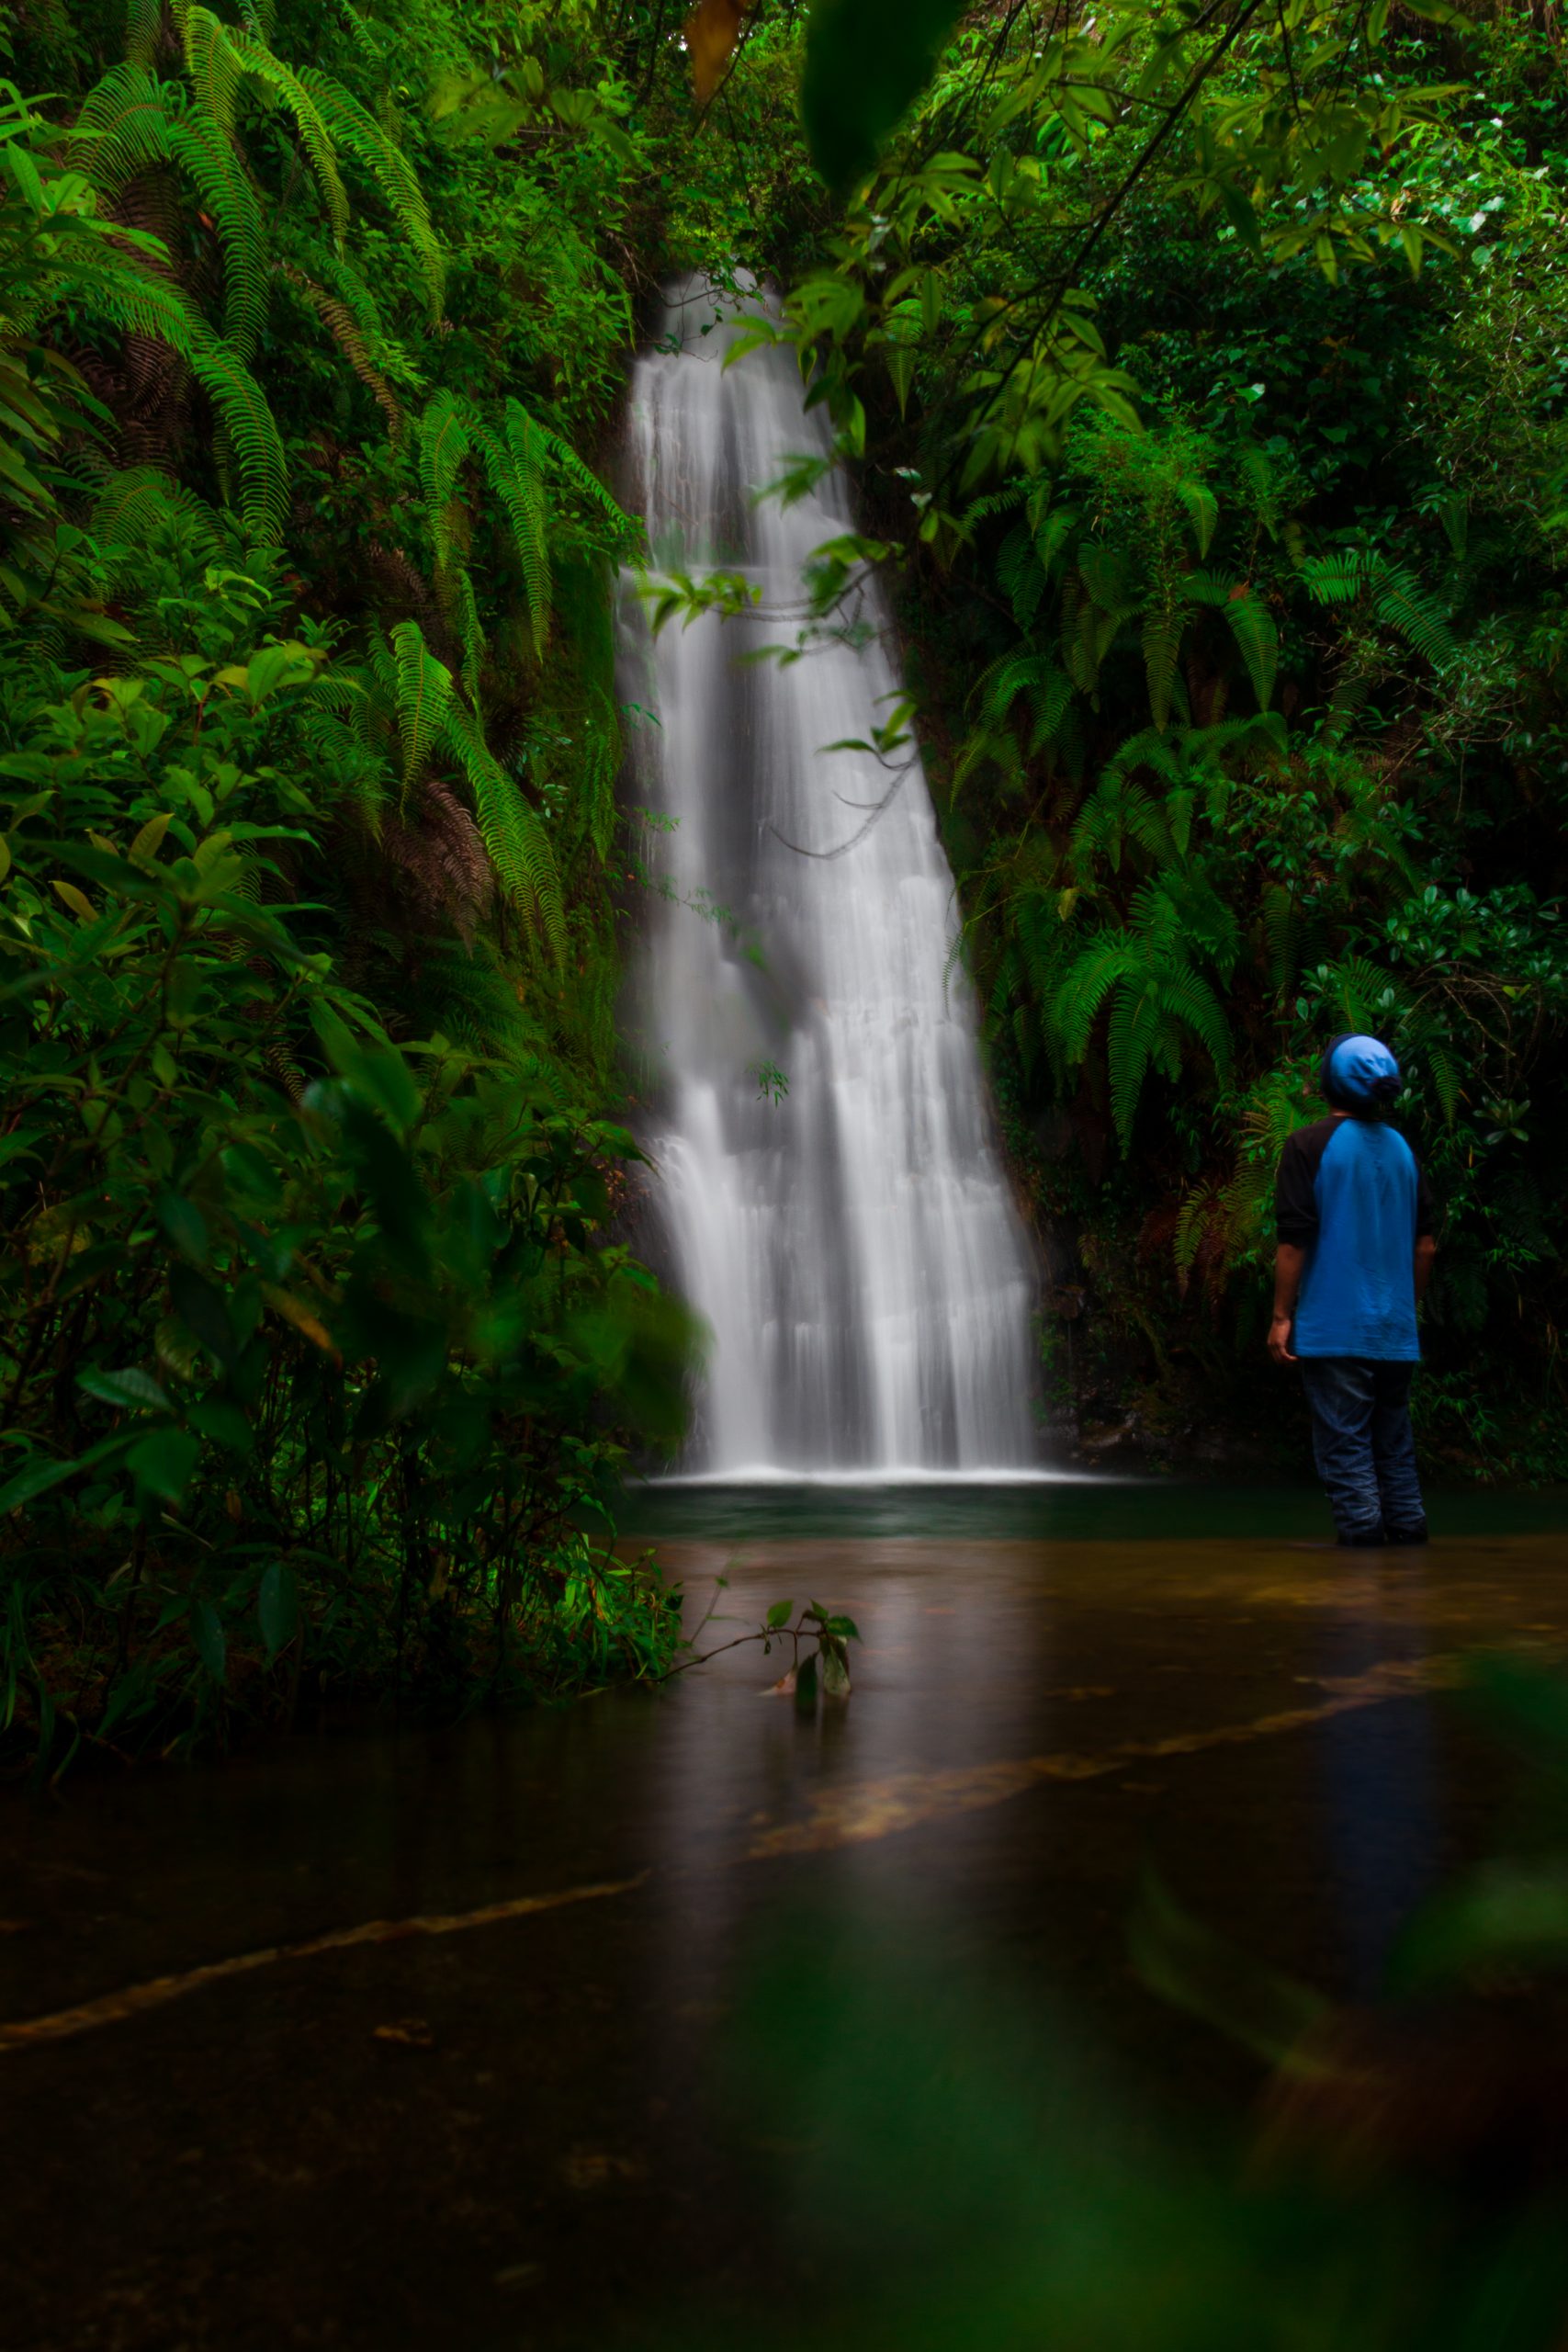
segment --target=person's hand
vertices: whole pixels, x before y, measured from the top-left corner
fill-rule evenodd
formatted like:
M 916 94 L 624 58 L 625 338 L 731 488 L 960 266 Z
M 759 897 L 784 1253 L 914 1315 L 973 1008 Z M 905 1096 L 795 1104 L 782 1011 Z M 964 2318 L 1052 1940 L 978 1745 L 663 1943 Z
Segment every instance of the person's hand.
M 1292 1322 L 1290 1317 L 1275 1317 L 1270 1323 L 1268 1339 L 1268 1351 L 1270 1357 L 1277 1364 L 1287 1365 L 1295 1363 L 1299 1359 L 1292 1352 L 1290 1343 L 1292 1331 Z

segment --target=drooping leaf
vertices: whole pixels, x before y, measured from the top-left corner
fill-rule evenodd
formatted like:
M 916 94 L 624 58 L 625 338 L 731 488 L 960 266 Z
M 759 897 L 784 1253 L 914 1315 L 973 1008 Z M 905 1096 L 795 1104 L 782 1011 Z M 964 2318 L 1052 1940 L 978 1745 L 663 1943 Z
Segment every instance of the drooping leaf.
M 132 1446 L 126 1459 L 140 1488 L 164 1501 L 176 1505 L 182 1500 L 200 1453 L 200 1439 L 174 1429 L 153 1430 Z
M 956 0 L 815 0 L 808 21 L 800 106 L 813 163 L 836 194 L 845 195 L 874 168 L 880 147 L 929 81 L 938 56 L 963 12 Z
M 91 1365 L 77 1374 L 77 1385 L 86 1394 L 119 1408 L 142 1411 L 150 1409 L 169 1411 L 171 1402 L 164 1389 L 145 1373 L 134 1367 L 113 1372 Z
M 211 1601 L 197 1599 L 191 1604 L 190 1620 L 192 1642 L 202 1665 L 214 1682 L 221 1683 L 225 1676 L 227 1646 L 224 1628 Z
M 738 42 L 751 0 L 698 0 L 683 25 L 683 37 L 691 61 L 694 91 L 699 104 L 705 107 L 723 78 Z
M 293 1570 L 281 1561 L 273 1561 L 262 1576 L 257 1595 L 257 1613 L 260 1629 L 270 1659 L 293 1638 L 299 1625 L 299 1602 L 297 1580 Z

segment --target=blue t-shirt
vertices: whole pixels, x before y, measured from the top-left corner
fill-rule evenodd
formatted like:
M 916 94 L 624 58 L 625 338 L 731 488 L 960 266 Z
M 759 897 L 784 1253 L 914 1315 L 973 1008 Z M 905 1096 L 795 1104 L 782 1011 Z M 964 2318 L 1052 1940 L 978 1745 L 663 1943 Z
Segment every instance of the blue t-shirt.
M 1292 1350 L 1299 1356 L 1412 1362 L 1419 1360 L 1414 1272 L 1416 1240 L 1432 1230 L 1429 1196 L 1415 1156 L 1400 1133 L 1380 1121 L 1351 1116 L 1328 1117 L 1291 1135 L 1282 1153 L 1276 1195 L 1278 1238 L 1308 1250 L 1294 1321 Z

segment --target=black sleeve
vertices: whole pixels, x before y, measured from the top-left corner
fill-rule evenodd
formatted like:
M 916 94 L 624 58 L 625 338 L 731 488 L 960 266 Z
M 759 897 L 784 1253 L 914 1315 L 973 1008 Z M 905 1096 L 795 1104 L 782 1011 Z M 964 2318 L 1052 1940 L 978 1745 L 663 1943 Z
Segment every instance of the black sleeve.
M 1323 1152 L 1337 1122 L 1325 1119 L 1296 1131 L 1288 1137 L 1282 1151 L 1276 1184 L 1276 1230 L 1278 1241 L 1304 1248 L 1311 1245 L 1318 1233 L 1319 1216 L 1314 1183 Z
M 1435 1236 L 1434 1208 L 1431 1193 L 1426 1170 L 1422 1161 L 1416 1160 L 1417 1183 L 1416 1229 L 1416 1239 Z

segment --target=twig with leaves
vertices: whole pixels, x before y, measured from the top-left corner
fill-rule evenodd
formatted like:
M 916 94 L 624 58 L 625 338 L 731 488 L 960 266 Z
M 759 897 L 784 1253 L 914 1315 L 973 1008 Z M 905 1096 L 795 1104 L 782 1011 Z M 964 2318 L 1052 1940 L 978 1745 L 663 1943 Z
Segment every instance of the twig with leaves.
M 780 1600 L 768 1609 L 760 1626 L 703 1652 L 695 1647 L 705 1629 L 717 1619 L 719 1598 L 728 1589 L 728 1577 L 716 1577 L 713 1598 L 685 1646 L 691 1652 L 660 1679 L 667 1680 L 729 1651 L 760 1643 L 766 1657 L 776 1643 L 791 1645 L 791 1664 L 767 1693 L 795 1697 L 797 1706 L 808 1710 L 814 1706 L 819 1690 L 827 1698 L 849 1698 L 852 1687 L 848 1660 L 848 1643 L 861 1638 L 854 1620 L 815 1600 L 803 1605 L 797 1617 L 794 1599 Z M 815 1644 L 802 1659 L 802 1642 Z

